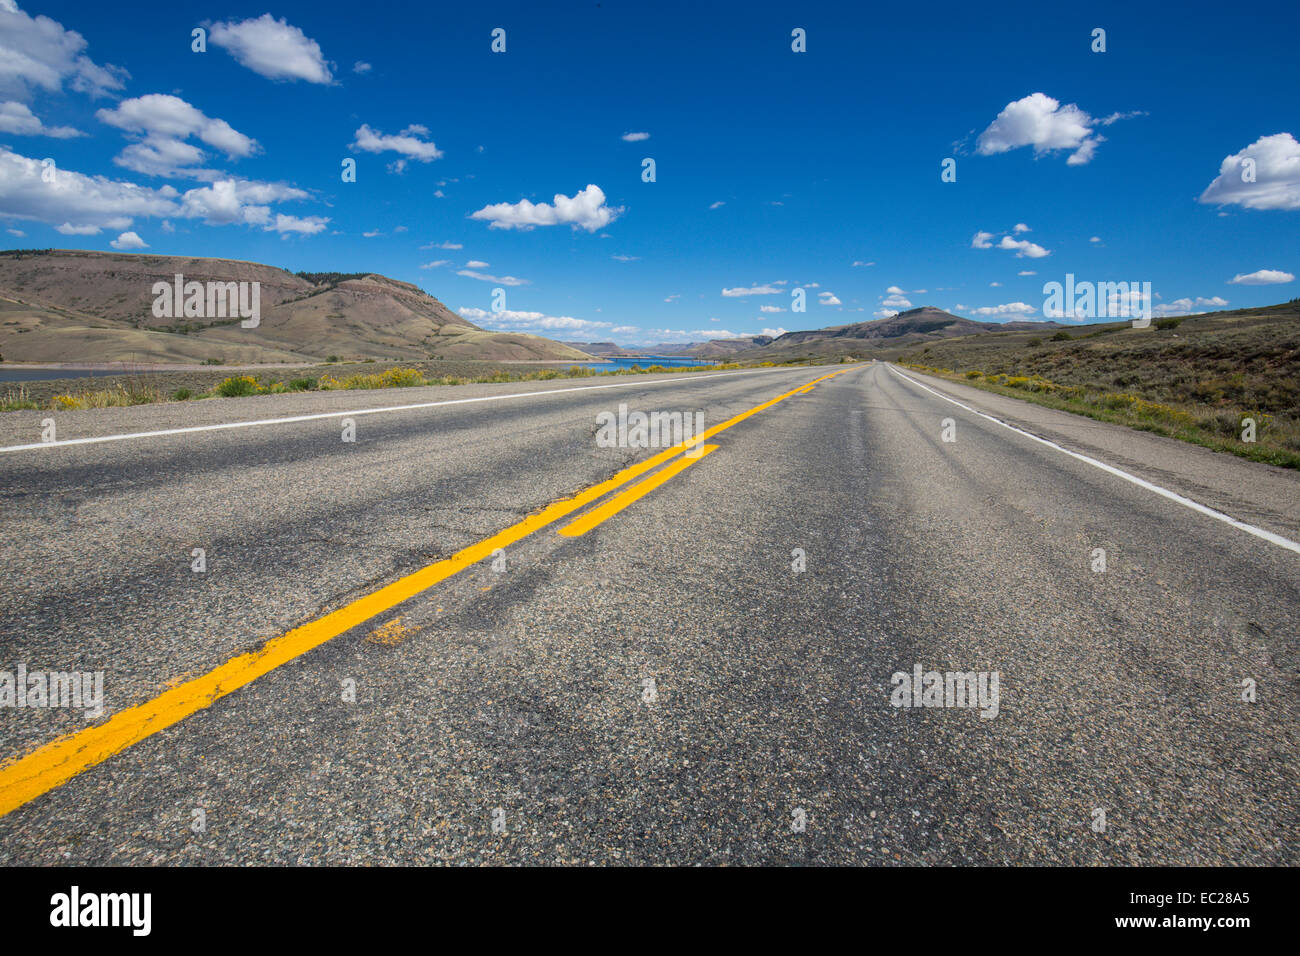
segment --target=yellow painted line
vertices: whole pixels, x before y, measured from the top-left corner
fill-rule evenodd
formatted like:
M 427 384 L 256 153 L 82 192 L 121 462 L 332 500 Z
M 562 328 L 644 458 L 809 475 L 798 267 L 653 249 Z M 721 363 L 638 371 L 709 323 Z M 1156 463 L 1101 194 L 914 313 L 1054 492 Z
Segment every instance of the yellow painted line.
M 689 454 L 682 456 L 659 471 L 622 492 L 607 502 L 592 509 L 560 530 L 559 534 L 570 537 L 579 536 L 621 511 L 719 447 L 715 445 L 703 445 Z
M 383 613 L 502 549 L 561 519 L 666 462 L 706 438 L 808 387 L 802 386 L 735 417 L 691 439 L 632 466 L 570 498 L 562 499 L 520 522 L 449 557 L 421 569 L 351 603 L 268 641 L 260 648 L 234 658 L 202 676 L 182 682 L 144 704 L 121 711 L 103 723 L 60 737 L 25 755 L 9 759 L 0 768 L 0 817 L 70 780 L 74 776 L 187 717 L 308 651 Z M 850 369 L 845 369 L 814 380 L 813 385 Z

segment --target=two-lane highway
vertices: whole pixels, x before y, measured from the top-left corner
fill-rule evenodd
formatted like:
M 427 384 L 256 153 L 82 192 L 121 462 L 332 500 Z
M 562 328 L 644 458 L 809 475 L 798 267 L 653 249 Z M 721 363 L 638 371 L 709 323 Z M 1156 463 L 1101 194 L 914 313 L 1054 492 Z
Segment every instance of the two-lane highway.
M 601 380 L 602 389 L 557 383 L 286 396 L 55 415 L 61 439 L 166 434 L 0 452 L 1 670 L 104 672 L 104 716 L 41 706 L 0 708 L 0 802 L 0 863 L 651 862 L 1296 863 L 1299 555 L 1276 541 L 1295 543 L 1300 484 L 1291 473 L 977 392 L 878 364 Z M 598 415 L 629 409 L 704 414 L 706 455 L 600 446 Z M 897 706 L 896 673 L 997 673 L 996 707 Z M 10 413 L 0 425 L 0 446 L 35 443 L 44 413 Z M 1180 496 L 1264 531 L 1263 537 L 1190 507 Z M 356 442 L 342 441 L 344 412 L 415 406 L 352 416 Z

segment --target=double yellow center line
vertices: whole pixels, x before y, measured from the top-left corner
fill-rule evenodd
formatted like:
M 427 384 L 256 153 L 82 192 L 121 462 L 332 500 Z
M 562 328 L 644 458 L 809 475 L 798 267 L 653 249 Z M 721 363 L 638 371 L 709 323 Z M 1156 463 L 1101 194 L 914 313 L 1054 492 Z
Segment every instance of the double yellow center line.
M 76 775 L 202 709 L 282 665 L 440 583 L 472 565 L 575 512 L 755 414 L 850 369 L 844 369 L 823 376 L 742 413 L 570 497 L 554 503 L 501 532 L 465 548 L 450 557 L 427 566 L 349 604 L 266 642 L 261 648 L 238 656 L 205 674 L 189 680 L 140 705 L 116 713 L 103 723 L 60 737 L 23 756 L 11 758 L 0 767 L 0 817 L 59 786 Z M 579 535 L 621 510 L 717 448 L 706 445 L 695 454 L 687 456 L 568 525 L 559 532 L 567 536 Z

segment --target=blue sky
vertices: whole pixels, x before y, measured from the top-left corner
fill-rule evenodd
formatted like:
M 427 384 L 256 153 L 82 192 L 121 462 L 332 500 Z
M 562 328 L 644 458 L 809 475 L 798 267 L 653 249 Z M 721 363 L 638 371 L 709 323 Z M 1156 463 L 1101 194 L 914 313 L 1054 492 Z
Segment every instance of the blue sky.
M 1294 2 L 1223 5 L 1045 4 L 630 4 L 255 4 L 97 4 L 0 0 L 0 223 L 8 247 L 63 247 L 241 258 L 298 270 L 374 271 L 417 284 L 478 324 L 582 341 L 681 341 L 846 324 L 925 304 L 981 319 L 1043 318 L 1045 281 L 1150 281 L 1157 315 L 1265 304 L 1300 297 L 1300 102 L 1295 49 L 1300 10 Z M 793 288 L 805 288 L 807 312 L 791 312 Z M 55 160 L 55 189 L 40 179 L 44 159 Z M 194 27 L 206 29 L 206 53 L 191 50 Z M 793 29 L 806 30 L 806 53 L 792 51 Z M 493 289 L 505 289 L 505 312 L 491 312 Z M 356 182 L 341 181 L 344 159 L 356 160 Z M 956 160 L 956 182 L 941 181 L 942 162 Z M 505 53 L 490 50 L 496 27 L 505 29 Z M 1106 52 L 1092 52 L 1096 27 L 1105 29 Z M 644 158 L 655 160 L 655 182 L 642 181 Z M 1242 182 L 1243 159 L 1254 161 L 1254 182 Z

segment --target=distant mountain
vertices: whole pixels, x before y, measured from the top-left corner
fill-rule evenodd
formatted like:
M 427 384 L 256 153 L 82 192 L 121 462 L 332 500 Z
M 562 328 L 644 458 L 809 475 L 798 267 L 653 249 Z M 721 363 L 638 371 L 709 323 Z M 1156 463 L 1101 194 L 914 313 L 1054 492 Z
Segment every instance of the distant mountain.
M 910 345 L 915 343 L 988 332 L 1034 330 L 1050 331 L 1062 327 L 1059 323 L 1048 321 L 1039 322 L 1019 321 L 1004 323 L 981 322 L 957 316 L 936 308 L 926 306 L 899 313 L 895 316 L 846 325 L 813 330 L 788 332 L 758 347 L 752 347 L 732 354 L 745 361 L 771 359 L 776 360 L 795 357 L 825 357 L 859 352 L 864 354 L 878 348 Z M 721 346 L 737 340 L 722 340 L 708 345 Z
M 0 251 L 0 351 L 6 360 L 56 362 L 94 361 L 199 362 L 213 357 L 228 364 L 315 360 L 335 355 L 347 359 L 589 360 L 591 355 L 567 345 L 529 334 L 488 332 L 471 323 L 416 286 L 376 274 L 292 273 L 270 266 L 237 260 L 64 250 Z M 188 282 L 258 282 L 261 320 L 256 328 L 242 328 L 240 318 L 154 316 L 155 282 L 172 283 L 178 273 Z

